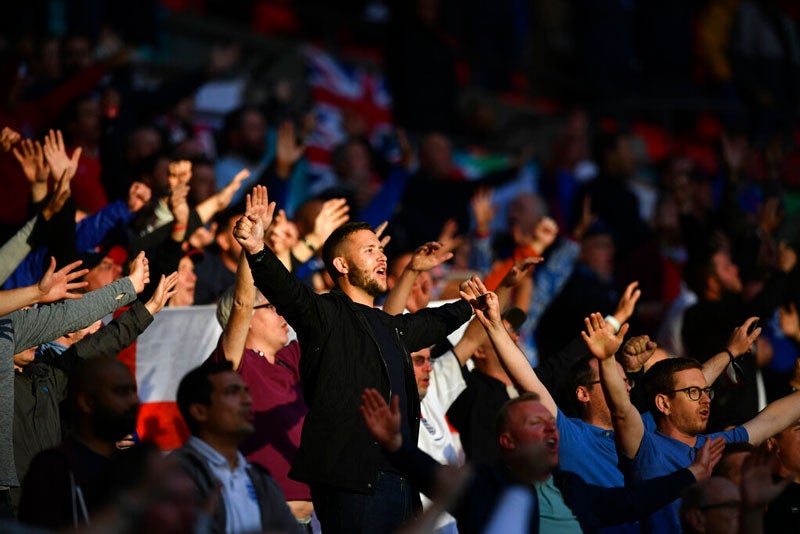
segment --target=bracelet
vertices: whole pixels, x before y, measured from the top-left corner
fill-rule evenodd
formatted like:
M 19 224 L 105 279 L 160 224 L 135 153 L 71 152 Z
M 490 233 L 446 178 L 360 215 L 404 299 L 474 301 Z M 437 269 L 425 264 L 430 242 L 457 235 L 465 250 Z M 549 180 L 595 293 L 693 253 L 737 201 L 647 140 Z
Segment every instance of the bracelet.
M 172 227 L 172 231 L 175 232 L 183 231 L 187 229 L 189 225 L 185 224 L 174 224 Z
M 314 246 L 304 237 L 302 240 L 302 241 L 307 248 L 313 253 L 315 253 L 317 249 L 315 246 Z
M 621 327 L 621 325 L 617 319 L 612 315 L 609 315 L 604 318 L 604 322 L 608 323 L 614 327 L 615 333 L 618 333 Z
M 729 359 L 729 363 L 731 363 L 733 362 L 735 358 L 732 352 L 731 352 L 727 347 L 722 350 L 725 352 L 729 355 L 730 361 Z

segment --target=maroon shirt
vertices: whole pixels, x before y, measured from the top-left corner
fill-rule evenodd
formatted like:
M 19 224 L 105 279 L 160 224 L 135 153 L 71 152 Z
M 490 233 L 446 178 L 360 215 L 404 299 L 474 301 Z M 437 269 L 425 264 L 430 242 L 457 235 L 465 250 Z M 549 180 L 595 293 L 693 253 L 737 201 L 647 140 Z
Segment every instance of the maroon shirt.
M 288 478 L 288 473 L 300 442 L 301 431 L 307 410 L 300 383 L 299 371 L 300 349 L 297 341 L 293 341 L 276 353 L 274 364 L 270 363 L 259 351 L 245 348 L 238 372 L 250 389 L 255 415 L 255 433 L 239 447 L 249 462 L 256 462 L 268 469 L 283 491 L 287 500 L 311 500 L 310 490 L 307 485 Z M 218 362 L 226 360 L 220 341 L 209 359 Z

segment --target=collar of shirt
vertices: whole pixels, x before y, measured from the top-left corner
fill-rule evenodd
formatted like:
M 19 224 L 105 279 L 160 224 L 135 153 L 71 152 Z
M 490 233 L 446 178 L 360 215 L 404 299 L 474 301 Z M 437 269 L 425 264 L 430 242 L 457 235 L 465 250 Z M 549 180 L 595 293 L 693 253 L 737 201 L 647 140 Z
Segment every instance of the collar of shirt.
M 241 452 L 237 451 L 237 464 L 236 468 L 232 468 L 226 458 L 207 443 L 196 436 L 190 436 L 186 444 L 200 454 L 209 464 L 213 469 L 217 470 L 226 469 L 231 472 L 245 472 L 247 461 Z

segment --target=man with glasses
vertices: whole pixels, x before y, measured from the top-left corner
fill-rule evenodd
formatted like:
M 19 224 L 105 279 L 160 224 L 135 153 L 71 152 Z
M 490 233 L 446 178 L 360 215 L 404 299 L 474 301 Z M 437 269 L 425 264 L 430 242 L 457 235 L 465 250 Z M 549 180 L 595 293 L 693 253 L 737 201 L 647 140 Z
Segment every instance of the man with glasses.
M 711 411 L 710 407 L 714 392 L 700 363 L 690 358 L 670 358 L 657 362 L 645 373 L 643 381 L 645 399 L 657 427 L 654 431 L 646 429 L 641 415 L 631 402 L 627 386 L 617 371 L 613 351 L 605 348 L 619 342 L 606 330 L 599 314 L 595 314 L 587 322 L 587 331 L 584 336 L 590 349 L 600 362 L 600 380 L 610 408 L 621 462 L 632 480 L 644 480 L 672 472 L 688 465 L 706 441 L 722 436 L 726 442 L 745 441 L 757 445 L 800 418 L 800 393 L 796 393 L 773 402 L 755 417 L 744 424 L 722 432 L 705 434 Z M 680 500 L 676 500 L 647 518 L 644 528 L 649 532 L 680 532 L 679 512 Z M 747 334 L 747 322 L 734 331 L 733 339 L 749 343 L 758 332 Z

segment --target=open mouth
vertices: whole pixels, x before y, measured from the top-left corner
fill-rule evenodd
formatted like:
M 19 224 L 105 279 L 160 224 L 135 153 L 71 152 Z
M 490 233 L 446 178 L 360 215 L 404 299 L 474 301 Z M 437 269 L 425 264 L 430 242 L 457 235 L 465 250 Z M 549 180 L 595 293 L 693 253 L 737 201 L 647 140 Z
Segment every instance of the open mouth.
M 382 277 L 385 277 L 386 275 L 386 267 L 381 267 L 376 270 L 376 274 L 377 274 Z
M 545 443 L 546 447 L 551 450 L 555 450 L 557 447 L 557 440 L 554 438 L 549 438 Z

